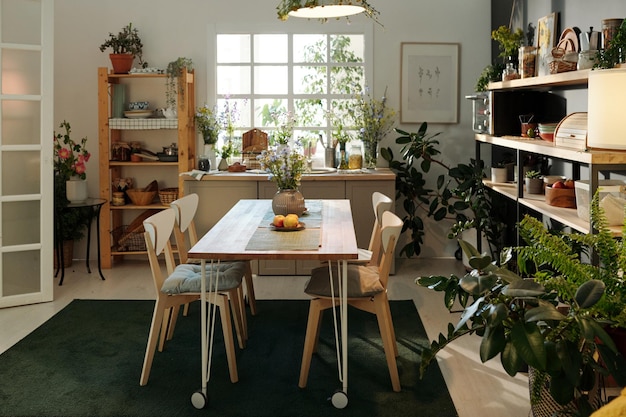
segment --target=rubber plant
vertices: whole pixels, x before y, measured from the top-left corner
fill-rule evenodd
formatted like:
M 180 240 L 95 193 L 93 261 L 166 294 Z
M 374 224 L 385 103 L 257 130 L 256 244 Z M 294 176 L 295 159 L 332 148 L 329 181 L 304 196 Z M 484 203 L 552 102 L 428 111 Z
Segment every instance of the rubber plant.
M 463 163 L 453 166 L 445 164 L 440 158 L 439 142 L 436 138 L 441 133 L 427 134 L 428 125 L 424 121 L 416 132 L 408 132 L 398 129 L 393 129 L 401 136 L 396 139 L 396 143 L 402 146 L 399 159 L 395 157 L 392 148 L 381 148 L 381 155 L 387 162 L 396 175 L 396 199 L 401 199 L 403 208 L 406 214 L 403 219 L 403 233 L 409 231 L 411 240 L 401 248 L 400 254 L 409 257 L 420 255 L 424 239 L 424 217 L 430 217 L 437 221 L 452 219 L 456 222 L 451 229 L 449 237 L 454 237 L 464 230 L 475 227 L 485 235 L 492 251 L 496 253 L 500 251 L 504 225 L 492 212 L 492 198 L 487 187 L 483 184 L 484 170 L 484 162 L 480 160 L 470 159 L 469 163 Z M 444 169 L 444 173 L 437 176 L 434 188 L 428 185 L 428 175 L 434 165 Z

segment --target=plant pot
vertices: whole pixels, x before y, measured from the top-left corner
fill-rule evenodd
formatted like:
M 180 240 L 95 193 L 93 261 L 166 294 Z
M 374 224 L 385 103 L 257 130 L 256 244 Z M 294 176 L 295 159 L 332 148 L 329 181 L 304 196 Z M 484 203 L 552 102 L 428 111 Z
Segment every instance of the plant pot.
M 305 205 L 304 198 L 301 192 L 295 189 L 279 189 L 272 199 L 272 209 L 275 215 L 281 215 L 294 214 L 301 216 L 305 209 Z
M 526 192 L 530 194 L 542 194 L 543 192 L 543 179 L 541 178 L 525 178 L 525 182 Z
M 131 54 L 109 54 L 114 74 L 121 74 L 128 73 L 132 67 L 133 62 L 135 57 Z
M 73 259 L 73 254 L 74 240 L 64 240 L 62 245 L 63 259 L 63 267 L 68 268 L 72 265 Z M 57 248 L 56 245 L 54 251 L 53 268 L 56 270 L 58 267 L 58 257 Z
M 491 181 L 494 183 L 506 183 L 507 181 L 508 175 L 507 168 L 491 168 Z
M 87 185 L 87 181 L 79 178 L 72 178 L 66 182 L 66 196 L 67 200 L 71 203 L 81 203 L 86 201 L 88 197 Z

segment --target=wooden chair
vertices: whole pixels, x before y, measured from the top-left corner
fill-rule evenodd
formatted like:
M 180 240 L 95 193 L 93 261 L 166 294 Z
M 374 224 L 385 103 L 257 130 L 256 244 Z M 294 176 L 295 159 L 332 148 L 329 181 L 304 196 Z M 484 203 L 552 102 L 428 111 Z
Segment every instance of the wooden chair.
M 197 194 L 189 194 L 175 201 L 170 204 L 176 213 L 176 222 L 174 230 L 179 255 L 181 263 L 189 263 L 188 252 L 189 248 L 197 243 L 198 239 L 194 220 L 199 202 L 199 198 Z M 252 269 L 249 261 L 238 261 L 245 263 L 245 291 L 252 315 L 256 315 L 256 302 L 253 283 Z M 188 237 L 185 239 L 185 231 Z
M 144 221 L 145 231 L 144 235 L 152 274 L 157 296 L 148 339 L 140 381 L 142 386 L 147 384 L 157 344 L 160 331 L 165 331 L 162 327 L 165 318 L 169 317 L 169 310 L 191 302 L 200 299 L 200 265 L 182 265 L 176 266 L 170 241 L 175 221 L 175 213 L 173 209 L 168 208 L 153 215 Z M 225 344 L 231 382 L 236 383 L 238 379 L 230 310 L 229 295 L 233 304 L 232 308 L 236 311 L 240 309 L 237 299 L 237 287 L 241 287 L 242 278 L 244 270 L 243 265 L 226 265 L 226 269 L 219 271 L 220 279 L 216 289 L 216 283 L 206 291 L 211 291 L 208 301 L 220 309 L 220 314 Z M 164 255 L 167 273 L 167 277 L 163 275 L 158 258 L 160 254 Z M 235 326 L 239 332 L 242 325 L 235 320 Z M 214 268 L 211 273 L 217 273 L 218 268 Z
M 394 202 L 391 198 L 379 192 L 374 192 L 372 195 L 372 204 L 375 218 L 368 248 L 366 249 L 358 248 L 358 259 L 356 260 L 350 261 L 350 263 L 361 263 L 374 266 L 379 264 L 381 253 L 381 235 L 380 233 L 382 216 L 384 212 L 392 210 Z
M 348 264 L 348 304 L 362 310 L 375 314 L 377 318 L 392 384 L 392 389 L 398 393 L 401 389 L 396 360 L 397 354 L 397 347 L 387 293 L 389 274 L 397 241 L 402 230 L 402 220 L 392 213 L 388 211 L 381 216 L 382 221 L 379 233 L 383 248 L 379 266 Z M 314 297 L 311 301 L 310 306 L 299 381 L 299 388 L 306 388 L 313 351 L 316 351 L 322 312 L 339 304 L 337 296 L 339 290 L 338 269 L 336 264 L 315 268 L 305 289 L 306 293 Z M 333 286 L 335 297 L 331 297 L 330 276 L 332 268 Z

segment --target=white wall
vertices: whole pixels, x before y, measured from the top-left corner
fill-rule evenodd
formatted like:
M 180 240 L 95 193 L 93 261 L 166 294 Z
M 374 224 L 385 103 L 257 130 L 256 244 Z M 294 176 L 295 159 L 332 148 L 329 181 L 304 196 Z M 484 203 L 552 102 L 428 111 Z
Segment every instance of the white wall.
M 130 21 L 137 27 L 144 44 L 144 57 L 151 66 L 163 67 L 180 56 L 194 59 L 197 76 L 196 102 L 201 104 L 206 100 L 207 24 L 232 22 L 241 23 L 275 24 L 277 28 L 287 24 L 322 24 L 291 19 L 286 24 L 276 19 L 277 0 L 253 0 L 234 2 L 211 0 L 185 0 L 175 1 L 153 0 L 55 0 L 55 126 L 65 119 L 70 121 L 74 135 L 88 137 L 88 148 L 94 154 L 87 171 L 90 195 L 98 196 L 97 111 L 97 66 L 110 66 L 107 53 L 100 52 L 99 45 L 104 42 L 109 32 L 117 32 Z M 442 0 L 425 3 L 412 0 L 378 0 L 373 2 L 381 14 L 380 20 L 385 28 L 375 25 L 374 66 L 373 94 L 381 95 L 387 86 L 389 104 L 399 110 L 400 90 L 400 42 L 451 42 L 460 44 L 459 111 L 459 123 L 451 125 L 431 125 L 429 131 L 442 131 L 441 146 L 445 159 L 452 163 L 467 160 L 468 152 L 473 153 L 470 106 L 463 97 L 472 92 L 476 78 L 490 58 L 490 0 L 459 1 L 455 0 Z M 447 226 L 437 223 L 424 248 L 423 256 L 452 256 L 457 245 L 446 240 Z M 84 242 L 76 246 L 77 257 L 84 256 Z M 388 146 L 394 143 L 395 135 L 390 135 L 382 145 Z M 416 130 L 418 125 L 399 126 L 406 130 Z M 360 16 L 353 21 L 368 22 L 367 18 Z

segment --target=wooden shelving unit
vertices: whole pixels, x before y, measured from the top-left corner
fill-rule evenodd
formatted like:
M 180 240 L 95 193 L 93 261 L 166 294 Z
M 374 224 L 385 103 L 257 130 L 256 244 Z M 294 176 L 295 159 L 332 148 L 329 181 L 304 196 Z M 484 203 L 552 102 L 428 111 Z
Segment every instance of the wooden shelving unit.
M 177 184 L 181 196 L 184 188 L 184 179 L 178 174 L 192 170 L 195 166 L 196 155 L 195 124 L 195 83 L 193 71 L 183 73 L 178 81 L 177 119 L 138 119 L 112 118 L 114 85 L 123 83 L 132 89 L 134 83 L 140 81 L 154 83 L 154 88 L 164 88 L 166 78 L 166 74 L 112 74 L 108 68 L 100 67 L 98 71 L 98 112 L 99 134 L 99 167 L 100 179 L 99 183 L 100 197 L 110 201 L 102 207 L 100 224 L 101 262 L 102 268 L 111 268 L 114 259 L 127 255 L 133 255 L 146 253 L 141 251 L 117 251 L 113 246 L 112 231 L 123 225 L 123 214 L 128 211 L 138 214 L 146 210 L 159 210 L 168 207 L 160 203 L 142 206 L 130 204 L 122 206 L 112 206 L 110 202 L 112 197 L 112 179 L 117 178 L 131 177 L 133 172 L 149 167 L 164 168 L 159 172 L 171 182 Z M 148 137 L 156 130 L 176 131 L 178 151 L 178 162 L 124 162 L 111 160 L 112 145 L 121 141 L 132 132 Z
M 578 165 L 588 167 L 590 179 L 589 201 L 591 201 L 599 182 L 598 173 L 603 172 L 611 172 L 626 171 L 626 152 L 613 150 L 580 150 L 555 146 L 553 142 L 514 136 L 505 136 L 499 137 L 482 134 L 474 134 L 477 145 L 477 154 L 481 144 L 493 145 L 513 150 L 517 153 L 530 153 L 558 159 Z M 487 185 L 496 192 L 511 199 L 521 206 L 529 208 L 541 214 L 583 233 L 589 233 L 593 232 L 589 222 L 578 217 L 576 209 L 555 207 L 547 204 L 543 195 L 528 194 L 524 192 L 523 184 L 508 183 L 504 184 L 486 181 Z M 488 84 L 490 90 L 540 90 L 583 88 L 587 87 L 590 70 L 582 70 L 529 78 Z M 621 236 L 621 226 L 611 228 L 615 236 Z

